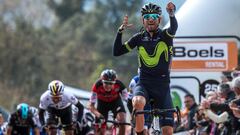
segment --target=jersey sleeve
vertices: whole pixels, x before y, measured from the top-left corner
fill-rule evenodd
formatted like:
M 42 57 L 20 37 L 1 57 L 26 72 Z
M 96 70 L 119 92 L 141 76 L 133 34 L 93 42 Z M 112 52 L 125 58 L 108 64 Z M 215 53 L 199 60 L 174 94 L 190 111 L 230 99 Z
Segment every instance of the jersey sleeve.
M 89 102 L 92 103 L 96 103 L 97 99 L 97 90 L 98 92 L 97 87 L 97 83 L 100 81 L 97 81 L 97 82 L 93 84 L 92 89 L 91 98 L 90 96 Z
M 175 35 L 178 27 L 178 25 L 177 21 L 175 17 L 170 17 L 170 26 L 167 30 L 166 28 L 166 35 L 171 38 L 174 38 Z
M 11 114 L 8 119 L 8 126 L 14 126 L 14 120 L 15 122 L 14 115 L 15 114 Z
M 95 93 L 97 93 L 97 88 L 96 84 L 97 83 L 93 84 L 91 91 Z
M 118 33 L 114 42 L 113 49 L 113 56 L 119 56 L 129 52 L 135 47 L 136 47 L 137 44 L 135 43 L 137 43 L 136 40 L 137 39 L 135 35 L 126 42 L 123 44 L 122 43 L 122 34 L 120 34 Z
M 127 88 L 126 87 L 124 84 L 122 84 L 124 83 L 119 80 L 117 80 L 117 82 L 119 85 L 119 90 L 122 91 Z
M 47 108 L 47 104 L 46 93 L 45 93 L 40 97 L 40 101 L 39 108 L 40 108 L 44 110 L 48 109 Z
M 136 34 L 127 41 L 124 43 L 124 46 L 128 49 L 126 50 L 130 51 L 136 47 L 139 42 L 138 39 L 139 41 L 139 36 L 140 36 L 138 32 L 137 34 Z
M 67 93 L 68 98 L 71 103 L 75 105 L 79 102 L 77 98 L 71 93 Z

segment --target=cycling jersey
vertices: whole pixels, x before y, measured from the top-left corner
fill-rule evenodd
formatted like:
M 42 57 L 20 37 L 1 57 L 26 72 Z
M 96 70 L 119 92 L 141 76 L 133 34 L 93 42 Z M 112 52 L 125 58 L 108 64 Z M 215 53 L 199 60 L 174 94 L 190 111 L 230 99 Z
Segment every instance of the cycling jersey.
M 13 128 L 12 129 L 11 135 L 28 135 L 30 134 L 30 130 L 31 128 L 33 129 L 37 127 L 36 123 L 34 121 L 33 116 L 30 112 L 26 120 L 22 120 L 20 115 L 16 112 L 15 112 L 11 114 L 9 119 L 8 122 L 8 126 Z
M 65 90 L 61 98 L 61 101 L 60 102 L 56 104 L 52 101 L 51 97 L 53 96 L 51 95 L 49 90 L 48 90 L 44 93 L 43 93 L 40 99 L 40 103 L 39 108 L 44 109 L 42 110 L 47 110 L 48 106 L 49 107 L 57 109 L 63 109 L 71 105 L 72 104 L 76 105 L 79 101 L 78 100 L 73 94 L 65 92 Z
M 140 80 L 143 81 L 151 81 L 155 80 L 159 82 L 168 82 L 170 81 L 169 76 L 169 71 L 171 62 L 173 42 L 173 36 L 175 33 L 177 29 L 177 22 L 175 17 L 170 17 L 170 21 L 171 27 L 168 29 L 164 29 L 163 31 L 160 29 L 157 30 L 151 38 L 150 34 L 146 31 L 143 31 L 136 34 L 131 38 L 123 45 L 122 44 L 122 34 L 118 33 L 114 43 L 113 51 L 115 57 L 126 53 L 129 52 L 136 47 L 137 47 L 140 72 Z
M 118 80 L 117 79 L 115 84 L 113 84 L 113 87 L 110 92 L 108 92 L 104 89 L 102 80 L 99 80 L 93 85 L 92 90 L 92 95 L 90 99 L 91 104 L 92 103 L 94 103 L 98 100 L 101 100 L 105 102 L 111 102 L 119 98 L 120 96 L 121 93 L 125 99 L 127 96 L 127 90 L 125 86 L 121 81 Z

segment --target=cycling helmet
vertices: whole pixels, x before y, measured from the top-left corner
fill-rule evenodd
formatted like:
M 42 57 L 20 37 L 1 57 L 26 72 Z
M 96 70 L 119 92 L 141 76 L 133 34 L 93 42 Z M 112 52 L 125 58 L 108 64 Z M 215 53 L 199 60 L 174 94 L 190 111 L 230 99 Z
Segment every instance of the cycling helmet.
M 104 82 L 111 83 L 115 83 L 115 81 L 117 77 L 116 71 L 115 71 L 111 69 L 107 69 L 103 71 L 102 70 L 101 77 L 102 81 Z
M 29 111 L 29 107 L 28 104 L 24 103 L 20 103 L 22 104 L 17 105 L 17 111 L 21 117 L 23 119 L 27 119 Z
M 162 13 L 161 7 L 153 3 L 147 3 L 149 4 L 145 4 L 142 8 L 141 11 L 142 15 L 147 14 L 157 14 L 161 15 Z
M 64 85 L 61 81 L 57 80 L 53 80 L 53 81 L 49 83 L 48 88 L 50 90 L 50 94 L 53 96 L 59 96 L 63 94 L 64 89 Z

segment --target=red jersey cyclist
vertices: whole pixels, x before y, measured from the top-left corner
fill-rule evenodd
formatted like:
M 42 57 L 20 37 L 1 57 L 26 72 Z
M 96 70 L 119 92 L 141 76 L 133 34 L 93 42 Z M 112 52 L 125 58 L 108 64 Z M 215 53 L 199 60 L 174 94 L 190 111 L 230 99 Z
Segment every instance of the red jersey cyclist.
M 107 69 L 103 71 L 102 72 L 100 78 L 93 84 L 92 89 L 92 94 L 90 100 L 89 108 L 92 113 L 95 114 L 97 120 L 98 119 L 104 117 L 106 121 L 108 117 L 108 112 L 112 110 L 114 117 L 115 118 L 120 122 L 125 122 L 126 116 L 126 112 L 122 101 L 122 97 L 125 101 L 127 98 L 127 90 L 125 86 L 121 81 L 117 79 L 117 75 L 115 71 L 111 69 Z M 119 135 L 124 135 L 125 133 L 125 127 L 124 125 L 119 127 Z M 106 123 L 102 125 L 99 135 L 100 134 L 104 134 L 106 126 Z M 95 104 L 97 101 L 97 106 L 95 109 Z

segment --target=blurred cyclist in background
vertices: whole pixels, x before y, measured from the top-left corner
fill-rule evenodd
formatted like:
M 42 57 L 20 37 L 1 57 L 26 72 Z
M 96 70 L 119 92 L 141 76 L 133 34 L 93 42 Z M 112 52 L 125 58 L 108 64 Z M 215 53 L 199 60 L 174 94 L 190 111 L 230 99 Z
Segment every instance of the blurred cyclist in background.
M 105 69 L 107 70 L 102 71 L 100 78 L 93 85 L 92 90 L 92 94 L 90 100 L 89 108 L 91 112 L 95 115 L 97 120 L 104 118 L 106 121 L 108 118 L 108 113 L 110 110 L 114 114 L 114 118 L 115 118 L 120 122 L 125 122 L 126 120 L 126 112 L 123 104 L 122 99 L 127 100 L 127 90 L 125 86 L 121 81 L 117 79 L 117 74 L 114 70 L 110 69 Z M 126 126 L 122 125 L 119 128 L 119 135 L 125 135 L 125 127 Z M 99 134 L 104 134 L 106 129 L 106 123 L 103 123 Z M 95 108 L 95 104 L 97 101 L 97 108 Z
M 33 114 L 32 113 L 30 110 L 29 105 L 25 103 L 22 103 L 17 106 L 17 110 L 11 114 L 8 122 L 7 135 L 29 135 L 31 134 L 31 130 L 33 130 L 35 135 L 40 135 L 38 126 L 37 128 L 37 123 L 35 123 Z
M 158 27 L 161 22 L 161 14 L 162 12 L 161 7 L 153 3 L 146 4 L 142 7 L 141 14 L 141 18 L 144 29 L 133 36 L 126 42 L 123 45 L 122 40 L 122 35 L 125 29 L 130 27 L 133 25 L 128 23 L 128 16 L 124 17 L 122 25 L 119 27 L 118 32 L 115 39 L 113 49 L 113 55 L 118 56 L 122 55 L 131 51 L 135 48 L 137 48 L 139 66 L 140 70 L 140 78 L 139 82 L 135 88 L 134 87 L 133 106 L 134 110 L 143 110 L 145 105 L 149 99 L 154 99 L 154 106 L 159 109 L 168 109 L 173 107 L 173 105 L 170 93 L 170 67 L 172 58 L 173 50 L 173 39 L 178 27 L 177 21 L 175 17 L 175 13 L 176 7 L 171 1 L 167 5 L 166 9 L 169 15 L 170 21 L 170 27 L 162 30 Z M 160 121 L 161 126 L 163 135 L 173 135 L 173 113 L 168 113 L 165 118 Z M 136 125 L 135 129 L 138 135 L 142 135 L 144 128 L 144 115 L 137 115 L 136 118 Z
M 7 133 L 7 122 L 5 122 L 5 120 L 3 116 L 2 112 L 0 112 L 0 135 L 6 135 Z
M 57 80 L 54 80 L 49 83 L 47 91 L 43 93 L 40 99 L 39 112 L 39 119 L 41 123 L 41 125 L 46 127 L 47 130 L 49 130 L 49 135 L 56 135 L 58 129 L 59 124 L 61 124 L 63 129 L 64 129 L 66 135 L 73 135 L 73 130 L 72 125 L 73 127 L 72 116 L 72 109 L 71 105 L 74 104 L 78 109 L 78 119 L 80 120 L 82 119 L 83 111 L 84 107 L 83 106 L 77 98 L 71 93 L 67 93 L 64 89 L 64 85 L 61 81 Z M 46 115 L 47 120 L 45 125 L 44 116 L 44 112 L 46 111 L 47 113 L 47 117 Z

